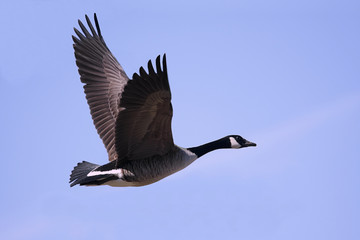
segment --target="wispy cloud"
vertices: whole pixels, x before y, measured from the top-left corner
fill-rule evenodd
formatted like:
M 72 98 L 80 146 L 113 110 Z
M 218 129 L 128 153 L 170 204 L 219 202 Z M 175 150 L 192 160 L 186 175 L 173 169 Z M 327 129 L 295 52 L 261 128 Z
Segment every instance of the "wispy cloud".
M 286 122 L 279 123 L 266 131 L 262 132 L 256 136 L 251 137 L 258 145 L 255 149 L 244 149 L 241 154 L 241 159 L 246 159 L 246 161 L 239 161 L 239 155 L 234 155 L 232 151 L 215 152 L 207 156 L 207 161 L 204 161 L 200 164 L 196 164 L 186 171 L 189 175 L 192 171 L 199 172 L 206 175 L 211 174 L 220 169 L 228 171 L 236 171 L 240 177 L 248 177 L 256 175 L 272 174 L 279 171 L 283 171 L 293 164 L 293 161 L 287 157 L 284 157 L 285 152 L 283 148 L 284 144 L 292 145 L 294 141 L 307 134 L 319 127 L 336 118 L 343 117 L 354 112 L 358 113 L 360 106 L 360 93 L 347 95 L 322 105 L 317 108 L 313 108 L 308 112 Z M 229 159 L 225 167 L 220 161 L 225 158 Z M 234 164 L 240 165 L 230 170 L 227 165 L 234 166 Z M 178 176 L 183 178 L 183 175 Z
M 266 142 L 266 146 L 270 147 L 280 142 L 290 141 L 301 136 L 302 135 L 307 133 L 322 124 L 337 117 L 354 111 L 358 111 L 358 108 L 360 108 L 360 92 L 355 94 L 347 95 L 333 101 L 316 109 L 311 111 L 304 115 L 298 117 L 287 122 L 278 124 L 271 129 L 266 132 L 259 135 L 255 137 L 259 142 Z

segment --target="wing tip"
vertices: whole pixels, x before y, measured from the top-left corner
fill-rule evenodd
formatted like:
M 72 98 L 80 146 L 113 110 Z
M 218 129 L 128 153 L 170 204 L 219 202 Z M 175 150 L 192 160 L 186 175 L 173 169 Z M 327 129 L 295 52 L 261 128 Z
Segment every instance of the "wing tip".
M 102 38 L 102 36 L 98 20 L 96 13 L 94 13 L 94 19 L 97 31 L 100 38 Z
M 163 56 L 163 70 L 164 74 L 168 75 L 167 74 L 167 68 L 166 57 L 166 53 L 164 53 Z

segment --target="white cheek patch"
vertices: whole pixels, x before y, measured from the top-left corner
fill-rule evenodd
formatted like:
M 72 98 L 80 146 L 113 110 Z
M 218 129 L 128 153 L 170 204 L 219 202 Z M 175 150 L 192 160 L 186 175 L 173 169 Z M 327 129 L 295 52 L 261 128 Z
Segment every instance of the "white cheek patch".
M 230 137 L 231 148 L 239 148 L 242 146 L 232 137 Z

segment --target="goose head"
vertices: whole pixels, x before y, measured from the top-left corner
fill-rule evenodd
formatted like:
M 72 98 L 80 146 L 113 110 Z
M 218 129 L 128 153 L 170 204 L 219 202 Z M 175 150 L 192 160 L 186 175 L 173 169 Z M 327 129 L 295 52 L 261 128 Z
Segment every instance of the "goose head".
M 230 145 L 230 148 L 240 148 L 252 146 L 256 146 L 256 143 L 251 142 L 242 137 L 238 135 L 230 135 L 226 137 L 229 141 Z

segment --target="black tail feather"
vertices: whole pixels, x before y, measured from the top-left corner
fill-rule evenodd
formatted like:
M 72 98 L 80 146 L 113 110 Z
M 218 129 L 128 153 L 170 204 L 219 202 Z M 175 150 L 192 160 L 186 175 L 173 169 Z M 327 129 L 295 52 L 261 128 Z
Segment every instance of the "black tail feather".
M 70 180 L 69 182 L 70 184 L 71 182 L 70 187 L 72 187 L 78 184 L 82 185 L 84 184 L 84 180 L 87 178 L 87 174 L 98 167 L 100 166 L 98 165 L 84 161 L 82 162 L 77 164 L 76 168 L 75 166 L 70 176 Z M 87 180 L 86 182 L 88 182 Z

